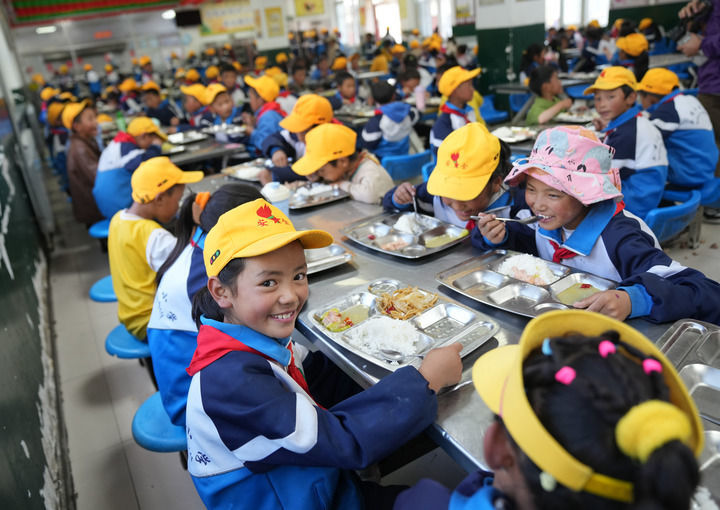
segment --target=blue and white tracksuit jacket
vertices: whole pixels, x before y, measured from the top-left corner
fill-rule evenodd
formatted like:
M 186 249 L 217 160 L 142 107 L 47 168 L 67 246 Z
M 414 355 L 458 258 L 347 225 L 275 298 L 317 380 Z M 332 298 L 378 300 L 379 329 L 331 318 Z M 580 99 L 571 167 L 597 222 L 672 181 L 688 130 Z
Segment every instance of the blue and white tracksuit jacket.
M 100 212 L 107 218 L 111 218 L 118 211 L 128 207 L 133 203 L 131 181 L 132 174 L 143 161 L 161 155 L 161 146 L 153 145 L 144 150 L 138 147 L 135 143 L 128 141 L 118 141 L 119 135 L 101 152 L 98 164 L 97 173 L 93 190 L 93 196 Z
M 305 143 L 299 140 L 297 134 L 292 133 L 285 129 L 279 131 L 271 134 L 264 141 L 262 147 L 262 152 L 267 158 L 271 158 L 276 151 L 281 150 L 290 158 L 295 161 L 304 156 L 306 148 Z M 279 167 L 272 166 L 271 170 L 273 181 L 282 182 L 290 182 L 300 180 L 307 180 L 307 178 L 299 175 L 292 171 L 291 166 Z
M 677 91 L 673 91 L 647 110 L 651 121 L 660 131 L 664 140 L 669 165 L 668 172 L 668 182 L 674 186 L 688 188 L 698 188 L 713 179 L 718 156 L 718 149 L 715 142 L 713 130 L 709 115 L 697 98 Z
M 250 145 L 255 149 L 257 154 L 261 153 L 264 140 L 274 133 L 280 131 L 279 122 L 284 118 L 281 114 L 274 110 L 267 110 L 260 114 L 262 107 L 254 113 L 256 124 L 254 129 L 250 136 Z
M 443 106 L 453 110 L 453 113 L 440 113 L 433 125 L 430 135 L 430 143 L 434 156 L 436 158 L 438 149 L 444 139 L 452 132 L 468 123 L 477 121 L 474 110 L 471 106 L 467 105 L 461 110 L 450 102 L 446 102 Z
M 639 218 L 626 210 L 616 213 L 617 204 L 610 200 L 591 205 L 589 212 L 575 231 L 566 231 L 564 242 L 561 229 L 547 231 L 535 224 L 506 223 L 507 235 L 505 241 L 498 245 L 492 244 L 476 230 L 472 234 L 473 245 L 483 250 L 506 248 L 538 256 L 546 260 L 552 260 L 554 251 L 550 241 L 579 255 L 562 260 L 563 264 L 619 283 L 618 289 L 626 291 L 630 296 L 632 307 L 630 318 L 642 317 L 652 322 L 660 323 L 686 318 L 694 318 L 720 325 L 720 284 L 706 277 L 698 271 L 684 266 L 673 260 L 661 249 L 657 240 L 648 226 Z M 526 217 L 532 214 L 528 209 L 518 212 L 517 217 Z
M 616 150 L 611 166 L 619 168 L 622 185 L 622 191 L 627 209 L 634 214 L 642 218 L 646 217 L 649 211 L 659 206 L 666 185 L 668 170 L 668 160 L 662 134 L 651 122 L 647 116 L 641 113 L 640 107 L 635 106 L 622 114 L 608 124 L 604 131 L 605 135 L 603 142 Z
M 198 123 L 201 128 L 219 126 L 223 124 L 243 125 L 242 112 L 242 107 L 238 106 L 234 106 L 229 116 L 224 120 L 218 115 L 208 110 L 203 115 Z M 249 139 L 244 133 L 236 135 L 229 135 L 219 132 L 215 134 L 216 140 L 222 142 L 243 143 L 247 143 Z
M 504 494 L 492 486 L 493 480 L 493 473 L 479 470 L 468 475 L 452 492 L 443 485 L 433 480 L 427 479 L 422 479 L 416 484 L 398 495 L 392 510 L 419 510 L 423 509 L 444 510 L 495 510 L 499 508 L 512 508 Z
M 203 260 L 203 250 L 205 234 L 198 226 L 192 240 L 166 272 L 158 285 L 147 330 L 147 337 L 153 362 L 153 368 L 163 405 L 173 424 L 184 427 L 187 397 L 191 379 L 186 371 L 197 346 L 197 327 L 192 317 L 192 301 L 194 294 L 208 283 Z
M 363 501 L 351 470 L 364 467 L 382 458 L 430 425 L 436 416 L 438 400 L 416 368 L 406 367 L 395 371 L 370 388 L 346 399 L 328 409 L 321 408 L 286 371 L 292 357 L 287 347 L 291 340 L 270 338 L 244 326 L 222 323 L 204 318 L 200 335 L 224 333 L 261 352 L 270 360 L 251 352 L 231 351 L 203 368 L 192 377 L 187 406 L 188 469 L 201 498 L 209 509 L 363 510 Z M 301 348 L 295 345 L 296 366 Z
M 460 219 L 452 208 L 445 204 L 440 196 L 431 195 L 427 190 L 427 183 L 423 182 L 415 187 L 419 212 L 433 216 L 440 220 L 463 228 L 467 227 L 468 222 Z M 501 190 L 491 197 L 487 210 L 492 210 L 496 216 L 508 218 L 525 206 L 522 193 L 518 193 L 516 187 L 509 190 Z M 385 194 L 382 201 L 383 208 L 388 211 L 394 210 L 407 211 L 412 209 L 412 204 L 397 204 L 393 199 L 393 194 L 398 187 L 394 187 Z M 520 203 L 516 206 L 517 198 L 521 199 Z M 477 229 L 474 224 L 472 229 Z
M 361 148 L 367 149 L 379 158 L 390 155 L 407 155 L 409 151 L 409 137 L 414 125 L 421 118 L 418 110 L 404 102 L 397 101 L 380 106 L 375 116 L 368 121 L 361 134 Z
M 179 108 L 173 103 L 166 99 L 167 100 L 162 101 L 158 108 L 145 108 L 145 112 L 148 117 L 157 119 L 163 127 L 171 126 L 171 122 L 173 118 L 183 119 L 183 115 Z

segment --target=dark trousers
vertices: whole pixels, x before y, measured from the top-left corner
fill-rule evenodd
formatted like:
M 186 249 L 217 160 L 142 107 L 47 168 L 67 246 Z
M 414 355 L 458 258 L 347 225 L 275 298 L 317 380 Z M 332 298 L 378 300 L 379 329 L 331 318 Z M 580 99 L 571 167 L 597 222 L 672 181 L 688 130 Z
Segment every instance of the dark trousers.
M 711 121 L 714 133 L 716 145 L 720 148 L 720 95 L 716 94 L 708 94 L 700 93 L 698 95 L 698 99 L 707 111 Z M 720 159 L 716 167 L 715 176 L 720 178 Z

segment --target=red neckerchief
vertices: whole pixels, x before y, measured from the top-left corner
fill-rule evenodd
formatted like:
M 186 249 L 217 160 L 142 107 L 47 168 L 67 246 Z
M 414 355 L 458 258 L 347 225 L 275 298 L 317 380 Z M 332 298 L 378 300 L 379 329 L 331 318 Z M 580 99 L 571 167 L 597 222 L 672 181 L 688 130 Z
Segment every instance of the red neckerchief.
M 375 109 L 374 112 L 375 115 L 383 115 L 383 114 L 382 110 L 378 109 Z
M 186 370 L 191 377 L 201 370 L 230 352 L 239 351 L 252 353 L 260 356 L 267 360 L 276 361 L 261 352 L 246 345 L 237 339 L 209 325 L 202 325 L 199 329 L 197 340 L 197 347 L 190 364 Z M 309 388 L 302 373 L 296 365 L 291 341 L 288 346 L 291 356 L 287 369 L 288 375 L 310 396 Z
M 560 263 L 564 259 L 569 259 L 577 256 L 577 253 L 566 248 L 560 247 L 555 241 L 549 240 L 550 243 L 554 250 L 552 262 L 556 263 Z M 616 204 L 616 209 L 612 216 L 614 216 L 621 212 L 625 207 L 624 201 L 621 201 Z
M 117 135 L 113 138 L 113 142 L 124 143 L 133 143 L 131 144 L 137 145 L 137 143 L 134 137 L 126 132 L 121 131 L 117 133 Z
M 473 227 L 474 229 L 476 225 L 476 221 L 474 220 L 470 220 L 466 223 L 465 228 L 468 232 L 472 231 Z
M 282 108 L 278 103 L 274 101 L 270 101 L 265 103 L 260 109 L 257 114 L 256 119 L 259 121 L 264 114 L 269 111 L 274 111 L 280 114 L 283 118 L 287 116 L 286 112 Z
M 446 103 L 444 103 L 441 107 L 440 109 L 441 113 L 445 113 L 447 114 L 461 116 L 467 122 L 465 123 L 470 123 L 471 121 L 467 116 L 466 114 L 460 112 L 449 107 L 448 107 Z

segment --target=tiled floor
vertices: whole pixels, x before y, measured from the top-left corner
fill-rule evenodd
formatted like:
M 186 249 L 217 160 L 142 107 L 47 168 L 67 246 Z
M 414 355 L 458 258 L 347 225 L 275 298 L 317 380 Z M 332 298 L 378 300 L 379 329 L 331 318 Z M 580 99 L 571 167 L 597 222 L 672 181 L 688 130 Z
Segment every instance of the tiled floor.
M 104 338 L 117 323 L 115 303 L 93 303 L 86 294 L 92 283 L 108 273 L 107 256 L 101 252 L 99 244 L 74 222 L 62 195 L 55 191 L 54 196 L 59 228 L 51 268 L 51 289 L 62 394 L 69 439 L 70 456 L 79 510 L 92 509 L 194 509 L 203 507 L 188 475 L 182 468 L 177 453 L 162 454 L 145 451 L 133 441 L 130 428 L 133 415 L 141 403 L 155 391 L 146 372 L 137 362 L 110 357 L 104 350 Z M 422 476 L 434 478 L 453 487 L 465 474 L 441 450 L 436 449 L 385 479 L 387 483 L 412 483 Z M 704 224 L 703 229 L 703 242 L 697 250 L 688 250 L 677 243 L 667 251 L 681 263 L 701 270 L 714 279 L 720 279 L 720 251 L 716 248 L 720 242 L 720 226 Z

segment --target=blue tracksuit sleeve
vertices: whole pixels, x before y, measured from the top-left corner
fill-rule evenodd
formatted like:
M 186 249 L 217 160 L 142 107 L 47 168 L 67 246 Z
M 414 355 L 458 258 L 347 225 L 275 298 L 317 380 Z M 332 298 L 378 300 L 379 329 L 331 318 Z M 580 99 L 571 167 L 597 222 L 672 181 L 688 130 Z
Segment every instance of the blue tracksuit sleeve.
M 151 158 L 156 157 L 161 155 L 162 149 L 159 145 L 151 145 L 143 151 L 133 158 L 129 160 L 125 163 L 124 168 L 130 173 L 134 172 L 141 163 Z
M 212 127 L 214 124 L 214 115 L 210 112 L 209 111 L 204 113 L 200 119 L 199 124 L 198 122 L 199 127 Z
M 425 213 L 432 213 L 434 196 L 427 192 L 427 183 L 423 182 L 415 186 L 416 198 L 417 198 L 419 210 Z M 397 187 L 397 185 L 387 192 L 383 198 L 382 203 L 383 208 L 387 211 L 397 210 L 404 211 L 412 209 L 412 203 L 404 204 L 398 204 L 393 200 L 393 196 Z
M 433 152 L 433 156 L 436 157 L 438 149 L 443 140 L 453 131 L 451 116 L 445 113 L 441 113 L 438 117 L 433 125 L 430 135 L 430 144 Z
M 471 232 L 471 242 L 474 247 L 484 251 L 500 248 L 513 250 L 538 256 L 537 245 L 535 239 L 536 232 L 532 227 L 515 222 L 505 222 L 506 234 L 505 240 L 501 243 L 495 245 L 483 236 L 478 228 L 474 228 Z
M 329 409 L 318 408 L 304 393 L 297 393 L 288 388 L 275 375 L 270 362 L 254 354 L 243 352 L 232 352 L 201 371 L 201 387 L 224 388 L 221 392 L 203 393 L 203 409 L 214 424 L 224 445 L 253 472 L 265 472 L 282 465 L 322 466 L 356 469 L 364 467 L 382 458 L 430 425 L 437 414 L 437 398 L 417 370 L 410 367 L 399 369 L 372 387 L 346 399 Z M 237 376 L 228 380 L 226 368 L 234 370 Z
M 274 111 L 266 111 L 260 118 L 250 136 L 250 144 L 257 149 L 261 148 L 265 139 L 274 133 L 280 131 L 279 123 L 282 119 L 282 116 L 278 113 Z
M 307 177 L 301 176 L 294 172 L 290 166 L 278 167 L 273 166 L 270 169 L 272 176 L 272 180 L 276 182 L 283 182 L 306 181 Z
M 296 154 L 295 149 L 282 137 L 280 130 L 267 136 L 262 145 L 262 153 L 269 159 L 276 150 L 282 150 L 288 157 L 295 158 Z
M 613 263 L 622 278 L 619 288 L 627 291 L 631 298 L 632 308 L 631 317 L 643 317 L 653 322 L 663 322 L 672 321 L 682 318 L 692 318 L 720 324 L 720 309 L 717 305 L 720 301 L 720 284 L 707 278 L 697 270 L 685 267 L 673 260 L 654 244 L 654 240 L 646 232 L 638 232 L 638 228 L 616 229 L 625 235 L 602 237 Z M 629 217 L 618 221 L 637 222 Z
M 377 114 L 369 120 L 363 129 L 361 135 L 361 148 L 367 149 L 371 152 L 378 147 L 383 137 L 383 133 L 380 126 L 380 122 L 383 114 Z

